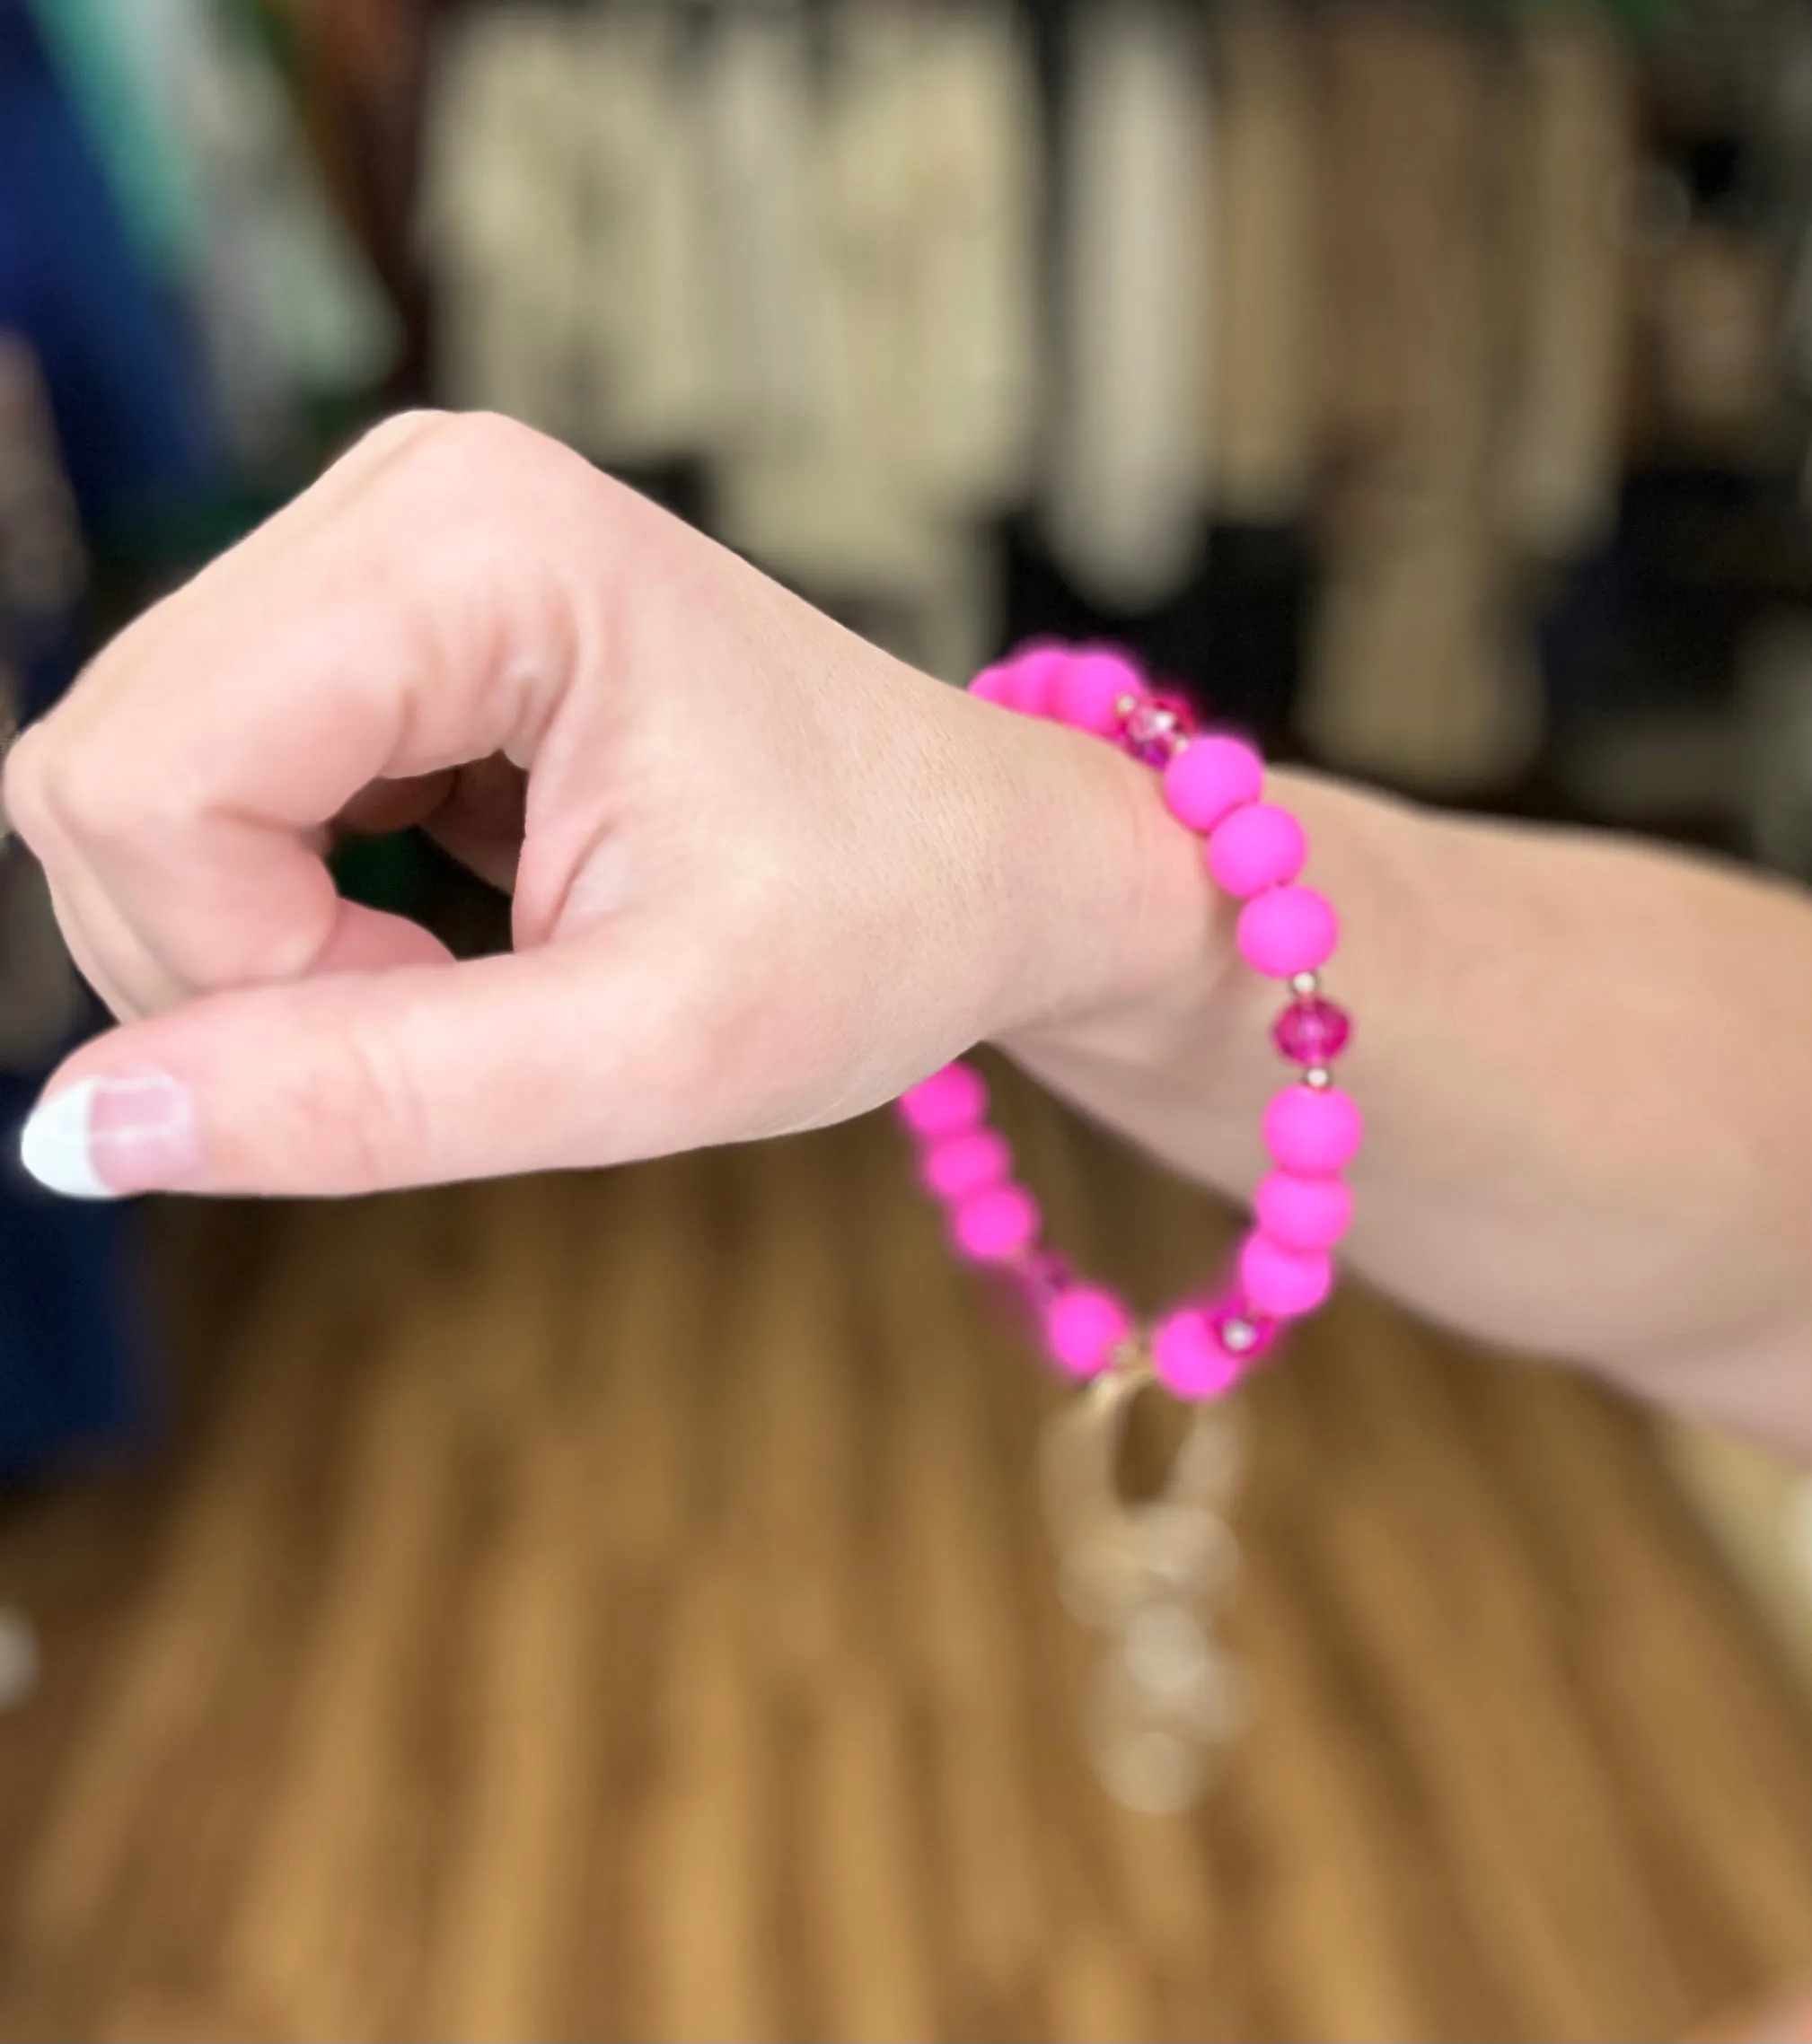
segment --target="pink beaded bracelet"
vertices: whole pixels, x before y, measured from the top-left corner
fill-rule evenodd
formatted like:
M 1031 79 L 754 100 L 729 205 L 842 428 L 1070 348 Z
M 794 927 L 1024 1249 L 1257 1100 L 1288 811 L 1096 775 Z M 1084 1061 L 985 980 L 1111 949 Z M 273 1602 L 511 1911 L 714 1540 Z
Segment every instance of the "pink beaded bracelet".
M 1006 1272 L 1034 1311 L 1053 1364 L 1070 1380 L 1090 1381 L 1132 1358 L 1144 1358 L 1167 1390 L 1190 1402 L 1220 1399 L 1272 1348 L 1286 1326 L 1315 1311 L 1334 1286 L 1333 1252 L 1351 1223 L 1352 1195 L 1341 1174 L 1360 1149 L 1360 1110 L 1333 1082 L 1332 1067 L 1352 1037 L 1350 1016 L 1322 994 L 1320 973 L 1338 946 L 1339 919 L 1324 894 L 1299 882 L 1309 848 L 1302 825 L 1289 810 L 1262 799 L 1263 763 L 1254 748 L 1236 736 L 1198 731 L 1187 704 L 1154 693 L 1131 661 L 1110 649 L 1038 646 L 984 671 L 970 687 L 974 697 L 1102 737 L 1161 774 L 1164 800 L 1179 821 L 1205 839 L 1207 868 L 1218 886 L 1242 903 L 1236 939 L 1245 963 L 1289 989 L 1271 1034 L 1280 1055 L 1299 1071 L 1266 1109 L 1262 1131 L 1274 1167 L 1254 1194 L 1255 1225 L 1242 1243 L 1233 1280 L 1208 1297 L 1183 1303 L 1141 1331 L 1130 1308 L 1112 1291 L 1080 1280 L 1042 1244 L 1039 1205 L 1014 1179 L 1007 1141 L 986 1125 L 987 1085 L 972 1065 L 955 1062 L 905 1093 L 898 1110 L 919 1146 L 920 1181 L 947 1207 L 952 1239 L 965 1259 Z
M 1142 1326 L 1114 1292 L 1079 1278 L 1042 1243 L 1042 1215 L 1032 1195 L 1014 1181 L 1009 1146 L 987 1123 L 987 1085 L 972 1066 L 956 1062 L 903 1095 L 899 1112 L 918 1145 L 920 1181 L 946 1206 L 952 1239 L 964 1258 L 1006 1275 L 1031 1309 L 1059 1372 L 1084 1387 L 1048 1424 L 1045 1503 L 1063 1558 L 1059 1580 L 1074 1614 L 1111 1636 L 1087 1716 L 1097 1765 L 1111 1792 L 1131 1807 L 1155 1812 L 1182 1808 L 1202 1785 L 1207 1751 L 1236 1736 L 1248 1708 L 1239 1671 L 1215 1636 L 1210 1610 L 1230 1582 L 1236 1544 L 1225 1516 L 1239 1460 L 1237 1415 L 1227 1396 L 1276 1345 L 1286 1328 L 1318 1309 L 1334 1285 L 1333 1252 L 1350 1225 L 1353 1198 L 1341 1174 L 1361 1146 L 1362 1118 L 1331 1071 L 1352 1035 L 1349 1016 L 1323 995 L 1320 975 L 1339 942 L 1335 911 L 1319 892 L 1300 883 L 1308 847 L 1299 820 L 1263 797 L 1263 764 L 1253 747 L 1228 733 L 1198 733 L 1188 706 L 1152 691 L 1133 662 L 1110 649 L 1037 646 L 983 672 L 971 687 L 978 697 L 1104 738 L 1159 773 L 1172 814 L 1206 840 L 1206 864 L 1216 883 L 1240 903 L 1236 943 L 1246 963 L 1289 989 L 1271 1037 L 1298 1076 L 1269 1103 L 1262 1127 L 1273 1166 L 1254 1194 L 1254 1220 L 1228 1282 Z M 1130 1502 L 1119 1492 L 1120 1441 L 1134 1399 L 1154 1382 L 1188 1403 L 1193 1418 L 1157 1494 Z

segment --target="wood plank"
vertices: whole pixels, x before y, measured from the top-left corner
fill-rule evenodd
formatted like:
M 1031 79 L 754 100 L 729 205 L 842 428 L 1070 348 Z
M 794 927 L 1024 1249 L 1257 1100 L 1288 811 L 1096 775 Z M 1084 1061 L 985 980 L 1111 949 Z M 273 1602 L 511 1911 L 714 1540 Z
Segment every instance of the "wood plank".
M 31 1608 L 49 1661 L 41 1695 L 1 1727 L 0 2039 L 207 2037 L 1465 2039 L 1679 2036 L 1812 1971 L 1812 1730 L 1768 1643 L 1679 1502 L 1647 1427 L 1587 1384 L 1459 1351 L 1355 1293 L 1253 1390 L 1254 1460 L 1234 1521 L 1248 1562 L 1227 1626 L 1256 1682 L 1256 1724 L 1201 1807 L 1177 1819 L 1133 1818 L 1106 1803 L 1086 1762 L 1080 1726 L 1101 1648 L 1059 1605 L 1034 1478 L 1036 1430 L 1057 1395 L 941 1245 L 889 1129 L 873 1121 L 805 1141 L 625 1171 L 321 1207 L 160 1217 L 189 1369 L 180 1425 L 146 1469 L 92 1476 L 0 1513 L 0 1592 Z M 1228 1233 L 1215 1203 L 1148 1171 L 1003 1076 L 1000 1098 L 1069 1244 L 1154 1301 L 1210 1268 Z M 231 1311 L 204 1274 L 227 1234 L 250 1276 Z

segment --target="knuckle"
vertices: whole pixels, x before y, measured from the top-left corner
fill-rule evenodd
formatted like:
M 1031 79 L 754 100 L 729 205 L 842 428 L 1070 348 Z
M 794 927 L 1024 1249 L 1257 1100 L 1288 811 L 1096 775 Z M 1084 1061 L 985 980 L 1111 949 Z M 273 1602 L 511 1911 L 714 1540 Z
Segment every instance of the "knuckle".
M 432 1178 L 432 1118 L 409 1063 L 385 1037 L 372 1029 L 352 1026 L 336 1031 L 332 1056 L 310 1063 L 290 1101 L 298 1154 L 317 1158 L 323 1192 L 366 1193 Z
M 443 463 L 488 465 L 503 461 L 515 461 L 550 443 L 534 430 L 500 413 L 483 411 L 423 414 L 427 421 L 409 443 L 409 450 L 427 465 L 437 469 Z
M 378 447 L 404 443 L 420 434 L 438 427 L 456 415 L 444 408 L 425 405 L 408 407 L 388 415 L 367 428 L 362 437 L 366 446 Z
M 150 792 L 145 777 L 115 758 L 111 748 L 97 741 L 60 747 L 53 763 L 47 768 L 43 793 L 47 815 L 54 834 L 78 848 L 103 851 L 130 847 L 145 830 L 156 828 L 154 820 L 144 814 Z
M 449 444 L 486 452 L 508 451 L 514 452 L 551 446 L 555 443 L 532 427 L 498 411 L 479 409 L 445 415 Z
M 419 462 L 416 473 L 424 487 L 489 505 L 493 528 L 498 513 L 532 521 L 538 514 L 565 521 L 578 502 L 594 504 L 635 494 L 562 443 L 517 420 L 497 412 L 473 411 L 443 415 L 441 423 L 412 443 L 411 460 Z M 482 496 L 471 488 L 475 479 L 482 484 Z
M 394 458 L 445 430 L 455 415 L 431 408 L 416 408 L 394 413 L 366 429 L 353 448 L 353 459 L 378 464 Z
M 104 747 L 69 741 L 48 724 L 32 727 L 15 742 L 5 761 L 4 800 L 6 820 L 41 858 L 63 850 L 81 851 L 105 846 L 131 835 L 129 817 L 131 775 L 121 776 Z
M 391 498 L 392 511 L 412 513 L 431 505 L 444 540 L 449 530 L 484 533 L 488 546 L 494 546 L 499 507 L 506 503 L 523 510 L 545 496 L 561 462 L 577 462 L 578 458 L 541 433 L 499 413 L 478 412 L 409 412 L 384 423 L 370 438 L 389 434 L 388 443 L 374 448 L 369 472 Z
M 481 450 L 501 437 L 477 429 L 478 416 L 426 407 L 394 413 L 366 430 L 346 456 L 342 467 L 367 487 L 417 495 L 445 489 L 448 471 L 486 458 Z

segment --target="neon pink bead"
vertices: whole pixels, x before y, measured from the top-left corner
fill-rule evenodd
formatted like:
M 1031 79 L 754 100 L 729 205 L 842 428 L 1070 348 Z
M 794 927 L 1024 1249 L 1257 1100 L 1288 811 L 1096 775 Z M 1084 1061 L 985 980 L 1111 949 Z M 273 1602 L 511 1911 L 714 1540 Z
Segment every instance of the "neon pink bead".
M 1045 1334 L 1052 1356 L 1067 1374 L 1078 1379 L 1095 1376 L 1108 1365 L 1116 1351 L 1131 1335 L 1131 1320 L 1125 1307 L 1109 1292 L 1089 1288 L 1069 1291 L 1054 1301 L 1045 1318 Z
M 1293 1062 L 1306 1067 L 1329 1064 L 1343 1051 L 1350 1040 L 1353 1026 L 1349 1013 L 1336 1004 L 1317 996 L 1297 1001 L 1284 1010 L 1272 1029 L 1273 1040 L 1280 1052 Z
M 1282 978 L 1319 969 L 1333 952 L 1339 941 L 1339 921 L 1331 904 L 1315 889 L 1289 885 L 1255 897 L 1240 913 L 1236 933 L 1238 948 L 1248 964 L 1268 977 Z
M 1196 1400 L 1214 1399 L 1231 1390 L 1242 1373 L 1243 1361 L 1229 1354 L 1217 1339 L 1205 1315 L 1197 1309 L 1186 1309 L 1168 1317 L 1156 1330 L 1152 1346 L 1153 1363 L 1158 1378 L 1176 1397 Z
M 1273 1098 L 1264 1113 L 1263 1134 L 1270 1154 L 1282 1169 L 1303 1178 L 1330 1178 L 1341 1171 L 1358 1153 L 1363 1140 L 1363 1119 L 1352 1098 L 1337 1088 L 1315 1089 L 1300 1084 L 1290 1086 Z
M 1147 687 L 1137 667 L 1122 655 L 1096 649 L 1078 655 L 1058 681 L 1055 693 L 1055 715 L 1068 725 L 1102 736 L 1114 735 L 1120 727 L 1120 705 L 1126 697 L 1143 697 Z
M 1254 1198 L 1254 1212 L 1263 1232 L 1273 1240 L 1298 1252 L 1332 1249 L 1344 1237 L 1352 1221 L 1353 1199 L 1350 1187 L 1339 1178 L 1302 1177 L 1277 1170 L 1262 1180 Z
M 967 1132 L 938 1139 L 925 1152 L 920 1169 L 921 1181 L 931 1193 L 945 1201 L 959 1201 L 1004 1183 L 1011 1175 L 1012 1155 L 1006 1139 L 994 1130 L 978 1127 Z
M 1324 1251 L 1297 1252 L 1259 1232 L 1249 1237 L 1239 1259 L 1241 1278 L 1250 1302 L 1262 1312 L 1278 1319 L 1297 1319 L 1312 1312 L 1324 1302 L 1333 1287 L 1334 1273 L 1332 1259 Z
M 969 1131 L 984 1120 L 988 1103 L 987 1087 L 978 1073 L 967 1065 L 954 1062 L 908 1091 L 897 1103 L 902 1118 L 916 1135 L 927 1140 Z
M 1172 813 L 1207 839 L 1206 866 L 1222 890 L 1242 903 L 1237 936 L 1242 957 L 1259 972 L 1284 980 L 1318 970 L 1339 944 L 1339 920 L 1324 895 L 1298 882 L 1308 852 L 1300 822 L 1281 805 L 1262 801 L 1263 763 L 1253 747 L 1224 733 L 1199 737 L 1191 706 L 1150 688 L 1132 660 L 1110 647 L 1067 645 L 1031 642 L 983 671 L 970 686 L 976 697 L 1103 736 L 1160 774 Z M 1258 1225 L 1239 1250 L 1237 1280 L 1218 1296 L 1172 1313 L 1152 1334 L 1156 1373 L 1178 1396 L 1197 1400 L 1222 1396 L 1277 1344 L 1289 1324 L 1321 1305 L 1335 1282 L 1331 1252 L 1351 1224 L 1353 1197 L 1340 1173 L 1361 1145 L 1364 1123 L 1351 1098 L 1325 1083 L 1325 1066 L 1347 1046 L 1351 1020 L 1310 987 L 1278 1015 L 1271 1031 L 1277 1048 L 1318 1083 L 1291 1085 L 1270 1103 L 1263 1123 L 1274 1164 L 1253 1200 Z M 1078 1380 L 1099 1374 L 1135 1334 L 1129 1309 L 1109 1291 L 1078 1284 L 1067 1264 L 1038 1247 L 1042 1218 L 1034 1197 L 1013 1180 L 1010 1148 L 985 1122 L 988 1088 L 972 1066 L 958 1062 L 910 1091 L 899 1103 L 902 1118 L 920 1139 L 919 1177 L 948 1206 L 951 1233 L 965 1258 L 1000 1268 L 1001 1280 L 1042 1332 L 1057 1366 Z
M 1208 867 L 1218 884 L 1234 898 L 1244 899 L 1294 881 L 1303 869 L 1308 849 L 1302 825 L 1287 811 L 1274 804 L 1258 803 L 1234 811 L 1213 831 L 1208 851 Z
M 1059 686 L 1076 656 L 1060 648 L 1042 648 L 1020 654 L 1010 664 L 1005 700 L 1008 706 L 1025 715 L 1046 717 L 1055 715 Z
M 980 1263 L 1007 1262 L 1030 1247 L 1036 1238 L 1042 1218 L 1034 1198 L 1020 1186 L 1008 1184 L 978 1193 L 955 1206 L 951 1223 L 955 1241 L 964 1255 Z
M 980 699 L 1000 705 L 1007 704 L 1010 697 L 1012 678 L 1010 667 L 1006 663 L 999 663 L 982 669 L 969 684 L 967 692 Z
M 1212 734 L 1197 738 L 1169 764 L 1163 777 L 1165 802 L 1177 819 L 1199 833 L 1210 832 L 1236 810 L 1258 801 L 1262 787 L 1263 766 L 1261 758 L 1248 744 L 1225 736 Z

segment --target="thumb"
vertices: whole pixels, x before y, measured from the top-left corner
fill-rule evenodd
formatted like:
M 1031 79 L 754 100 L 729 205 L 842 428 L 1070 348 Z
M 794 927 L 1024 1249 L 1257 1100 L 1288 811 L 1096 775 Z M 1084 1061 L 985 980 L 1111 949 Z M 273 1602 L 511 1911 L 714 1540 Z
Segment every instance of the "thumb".
M 113 1031 L 83 1047 L 55 1076 L 21 1136 L 21 1161 L 40 1182 L 64 1195 L 102 1199 L 152 1190 L 327 1196 L 625 1160 L 714 1139 L 700 1117 L 708 1103 L 684 1094 L 671 999 L 614 940 L 608 956 L 573 945 L 471 961 L 336 973 L 289 984 L 219 993 Z

